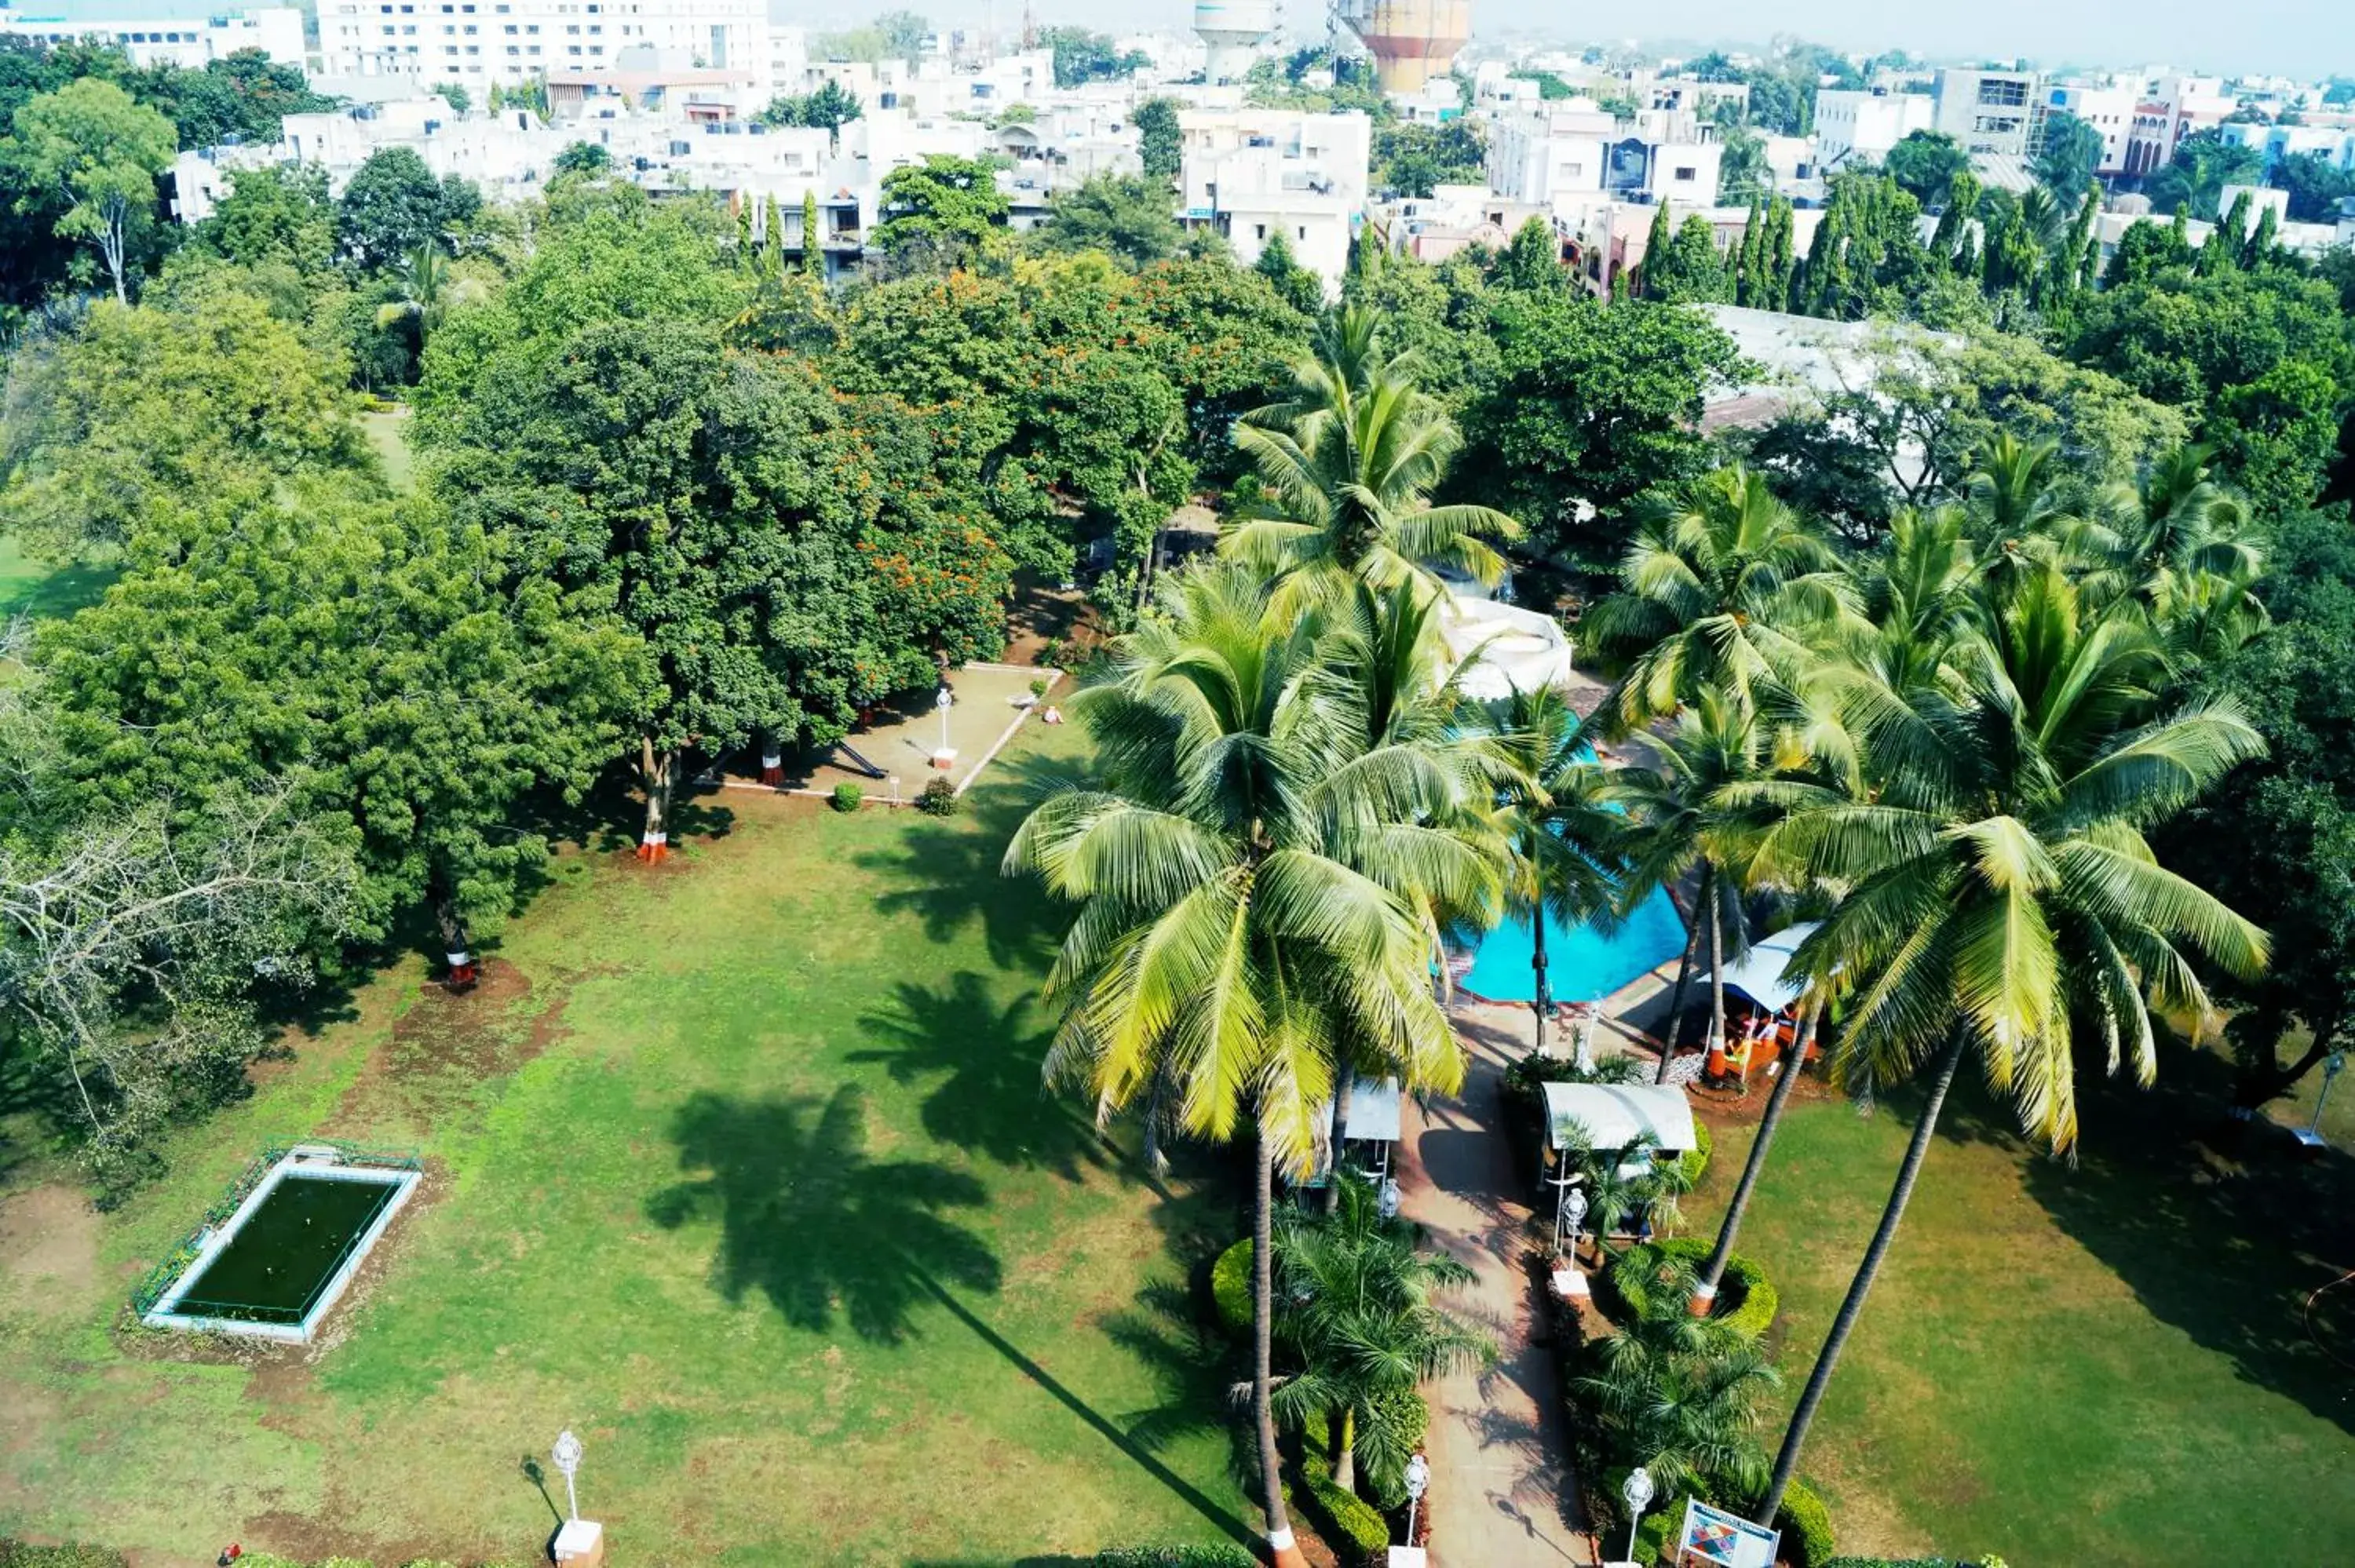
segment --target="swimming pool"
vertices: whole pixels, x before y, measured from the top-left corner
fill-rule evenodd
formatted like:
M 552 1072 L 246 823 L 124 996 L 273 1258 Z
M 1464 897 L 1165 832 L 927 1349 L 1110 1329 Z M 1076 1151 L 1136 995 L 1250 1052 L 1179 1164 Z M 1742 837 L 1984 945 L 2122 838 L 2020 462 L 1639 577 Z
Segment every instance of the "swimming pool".
M 1550 916 L 1547 927 L 1548 990 L 1555 1002 L 1595 1001 L 1613 993 L 1644 973 L 1677 958 L 1683 949 L 1687 933 L 1674 905 L 1664 890 L 1655 890 L 1614 932 L 1605 935 L 1586 925 L 1567 926 Z M 1461 990 L 1487 1001 L 1529 1002 L 1535 999 L 1532 931 L 1528 922 L 1509 919 L 1481 938 L 1473 965 L 1458 982 Z

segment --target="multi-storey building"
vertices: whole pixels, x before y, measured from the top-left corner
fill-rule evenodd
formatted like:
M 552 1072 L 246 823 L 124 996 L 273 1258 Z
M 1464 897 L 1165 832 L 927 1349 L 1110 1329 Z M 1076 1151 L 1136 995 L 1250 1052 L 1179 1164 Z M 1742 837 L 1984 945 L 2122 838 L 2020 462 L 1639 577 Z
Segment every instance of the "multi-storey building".
M 1929 131 L 1934 125 L 1934 103 L 1927 94 L 1828 89 L 1817 91 L 1814 113 L 1817 164 L 1829 171 L 1881 161 L 1900 142 L 1917 131 Z
M 1538 111 L 1497 115 L 1491 128 L 1487 167 L 1491 190 L 1511 200 L 1560 210 L 1564 202 L 1598 196 L 1630 202 L 1676 201 L 1705 206 L 1715 201 L 1722 154 L 1713 127 L 1683 111 L 1646 111 L 1623 121 L 1587 100 L 1571 99 Z
M 1934 77 L 1933 130 L 1953 137 L 1973 155 L 2020 158 L 2029 156 L 2037 140 L 2037 123 L 2042 110 L 2038 75 L 2033 71 L 1941 69 Z
M 405 77 L 425 87 L 451 81 L 475 90 L 496 84 L 517 84 L 553 73 L 603 72 L 621 69 L 627 50 L 635 67 L 719 71 L 741 77 L 749 93 L 763 93 L 771 84 L 772 40 L 764 0 L 320 0 L 318 15 L 321 58 L 327 78 Z
M 1241 263 L 1252 264 L 1273 236 L 1283 234 L 1300 262 L 1337 287 L 1345 271 L 1354 223 L 1364 209 L 1369 175 L 1371 122 L 1362 113 L 1317 114 L 1288 110 L 1245 109 L 1230 111 L 1184 110 L 1179 116 L 1182 142 L 1180 217 L 1190 227 L 1210 228 L 1228 237 Z
M 2097 86 L 2056 83 L 2045 91 L 2045 111 L 2062 111 L 2089 124 L 2102 138 L 2102 149 L 2094 173 L 2105 177 L 2125 175 L 2140 99 L 2139 88 L 2132 85 Z
M 2170 162 L 2182 139 L 2197 131 L 2219 126 L 2237 107 L 2237 100 L 2223 92 L 2220 79 L 2166 74 L 2156 79 L 2138 100 L 2124 173 L 2136 178 Z
M 276 62 L 302 69 L 305 64 L 304 14 L 298 6 L 270 6 L 234 10 L 208 9 L 193 2 L 176 9 L 168 5 L 132 20 L 85 19 L 0 6 L 0 34 L 48 44 L 91 38 L 117 46 L 140 68 L 166 64 L 192 69 L 240 50 L 260 48 Z

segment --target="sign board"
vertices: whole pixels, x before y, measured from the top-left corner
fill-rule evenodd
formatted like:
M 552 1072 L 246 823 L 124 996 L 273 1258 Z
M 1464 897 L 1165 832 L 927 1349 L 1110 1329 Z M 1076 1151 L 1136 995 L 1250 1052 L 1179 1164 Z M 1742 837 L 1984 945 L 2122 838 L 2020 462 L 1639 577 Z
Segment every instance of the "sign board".
M 1676 1559 L 1677 1568 L 1774 1568 L 1780 1534 L 1693 1499 L 1689 1499 Z

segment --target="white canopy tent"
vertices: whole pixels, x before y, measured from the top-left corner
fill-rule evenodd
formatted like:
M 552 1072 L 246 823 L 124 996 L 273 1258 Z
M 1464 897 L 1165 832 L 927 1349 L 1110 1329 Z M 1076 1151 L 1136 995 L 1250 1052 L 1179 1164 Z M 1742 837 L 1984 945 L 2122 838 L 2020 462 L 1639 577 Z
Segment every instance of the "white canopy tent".
M 1650 1133 L 1662 1153 L 1682 1153 L 1697 1147 L 1695 1122 L 1685 1091 L 1678 1086 L 1648 1084 L 1623 1085 L 1549 1082 L 1543 1085 L 1549 1148 L 1563 1150 L 1568 1131 L 1575 1125 L 1590 1147 L 1597 1150 L 1625 1150 Z
M 1785 979 L 1785 972 L 1796 948 L 1817 928 L 1819 922 L 1803 922 L 1758 941 L 1723 971 L 1725 986 L 1744 995 L 1769 1012 L 1781 1013 L 1792 1007 L 1799 999 L 1802 987 Z
M 1378 1172 L 1386 1180 L 1390 1171 L 1391 1148 L 1401 1139 L 1402 1094 L 1398 1078 L 1385 1077 L 1376 1081 L 1358 1075 L 1352 1079 L 1346 1123 L 1341 1139 L 1334 1139 L 1334 1103 L 1329 1099 L 1320 1104 L 1314 1112 L 1325 1148 L 1337 1158 L 1340 1144 L 1361 1142 L 1380 1145 Z M 1311 1185 L 1321 1185 L 1329 1178 L 1330 1165 L 1317 1172 Z
M 1526 609 L 1453 593 L 1441 603 L 1437 620 L 1447 657 L 1454 662 L 1472 661 L 1460 678 L 1463 691 L 1475 701 L 1490 702 L 1507 699 L 1515 690 L 1529 692 L 1561 686 L 1570 681 L 1573 672 L 1572 645 L 1558 623 L 1550 616 Z

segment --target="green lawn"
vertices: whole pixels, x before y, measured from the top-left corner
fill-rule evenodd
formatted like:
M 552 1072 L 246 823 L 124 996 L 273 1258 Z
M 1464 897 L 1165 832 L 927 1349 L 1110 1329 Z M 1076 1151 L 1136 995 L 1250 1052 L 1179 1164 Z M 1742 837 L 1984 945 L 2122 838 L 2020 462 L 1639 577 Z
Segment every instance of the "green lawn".
M 406 407 L 396 407 L 385 412 L 368 411 L 360 416 L 361 427 L 383 465 L 388 481 L 395 490 L 407 491 L 413 483 L 414 458 L 406 440 L 410 415 Z
M 2355 1160 L 2294 1161 L 2279 1135 L 2235 1155 L 2217 1120 L 2229 1077 L 2215 1057 L 2174 1048 L 2153 1094 L 2105 1088 L 2087 1097 L 2085 1149 L 2074 1169 L 2025 1150 L 1977 1089 L 1958 1089 L 1891 1257 L 1828 1393 L 1804 1469 L 1824 1485 L 1847 1551 L 1998 1552 L 2015 1568 L 2247 1561 L 2344 1561 L 2355 1530 L 2355 1374 L 2316 1351 L 2300 1320 L 2306 1295 L 2355 1265 Z M 1793 1107 L 1752 1211 L 1742 1249 L 1764 1264 L 1783 1288 L 1786 1399 L 1796 1397 L 1875 1222 L 1910 1128 L 1910 1104 L 1866 1118 L 1824 1097 Z M 1748 1151 L 1750 1128 L 1727 1130 L 1695 1224 L 1705 1234 Z M 2326 1298 L 2315 1323 L 2340 1357 L 2355 1361 L 2354 1286 Z
M 0 624 L 19 614 L 40 618 L 64 614 L 99 599 L 112 574 L 97 568 L 75 567 L 58 569 L 27 557 L 15 538 L 0 534 Z
M 55 1186 L 11 1193 L 0 1223 L 0 1534 L 76 1535 L 189 1562 L 226 1540 L 311 1554 L 527 1556 L 549 1531 L 549 1505 L 521 1467 L 569 1425 L 587 1444 L 581 1498 L 630 1563 L 986 1563 L 1122 1542 L 1215 1539 L 1242 1528 L 1217 1362 L 1192 1338 L 1188 1267 L 1235 1233 L 1231 1196 L 1156 1192 L 1037 1083 L 1044 1030 L 1032 1002 L 1050 934 L 1037 898 L 996 874 L 1014 801 L 1007 764 L 954 822 L 731 794 L 732 824 L 655 872 L 602 852 L 569 856 L 468 999 L 442 995 L 415 959 L 381 975 L 244 1103 L 180 1137 L 169 1175 L 112 1216 L 89 1216 Z M 311 1356 L 203 1354 L 189 1341 L 115 1331 L 123 1293 L 251 1153 L 272 1139 L 312 1133 L 424 1150 L 432 1176 Z

